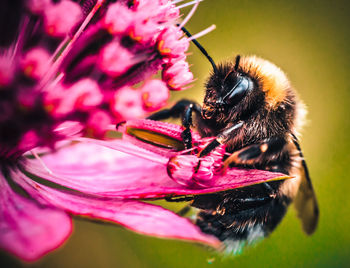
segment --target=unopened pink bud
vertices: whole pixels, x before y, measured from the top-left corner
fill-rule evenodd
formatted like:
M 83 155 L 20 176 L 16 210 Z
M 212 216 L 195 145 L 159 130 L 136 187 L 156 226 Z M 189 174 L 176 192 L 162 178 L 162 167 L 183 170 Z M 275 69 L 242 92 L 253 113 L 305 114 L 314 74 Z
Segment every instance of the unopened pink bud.
M 154 111 L 159 109 L 166 105 L 166 103 L 169 97 L 169 91 L 167 85 L 162 81 L 157 79 L 153 79 L 146 82 L 144 86 L 143 86 L 141 90 L 144 107 L 147 111 Z
M 119 42 L 115 41 L 108 44 L 102 49 L 99 55 L 98 64 L 101 70 L 112 77 L 116 77 L 126 72 L 135 62 L 133 59 L 133 54 L 127 49 L 121 46 Z
M 21 67 L 25 75 L 28 77 L 38 80 L 47 72 L 50 61 L 49 63 L 50 56 L 48 52 L 44 49 L 38 47 L 33 49 L 26 53 L 21 62 Z
M 77 3 L 70 1 L 64 0 L 56 4 L 48 6 L 44 11 L 44 21 L 45 31 L 50 35 L 56 37 L 63 37 L 68 34 L 77 23 L 81 20 L 83 16 L 82 11 L 80 7 Z
M 198 164 L 198 159 L 199 158 L 194 155 L 180 155 L 170 158 L 167 166 L 167 170 L 169 177 L 173 179 L 176 182 L 181 185 L 188 186 L 193 186 L 194 183 L 193 178 L 195 172 L 195 168 Z
M 98 105 L 102 102 L 103 98 L 103 96 L 97 82 L 89 78 L 86 78 L 79 81 L 69 88 L 67 93 L 70 94 L 70 98 L 75 101 L 74 102 L 74 108 L 81 111 L 87 111 L 93 107 L 94 107 Z
M 182 35 L 182 33 L 177 27 L 173 26 L 168 28 L 159 36 L 158 45 L 158 49 L 161 54 L 167 56 L 176 58 L 178 56 L 183 54 L 187 50 L 189 46 L 189 42 L 188 39 L 184 38 L 181 39 Z
M 105 134 L 108 129 L 108 127 L 112 122 L 112 121 L 109 115 L 105 112 L 101 110 L 96 110 L 91 113 L 89 118 L 87 122 L 87 126 L 86 131 L 89 136 L 91 136 L 99 138 L 104 138 Z
M 169 159 L 167 167 L 167 171 L 169 176 L 176 182 L 182 185 L 189 187 L 204 187 L 209 185 L 214 174 L 213 167 L 214 161 L 212 157 L 199 158 L 194 155 L 178 155 Z
M 159 30 L 158 25 L 154 23 L 151 21 L 135 21 L 132 26 L 129 34 L 132 39 L 142 44 L 144 44 L 148 43 L 153 40 Z
M 79 81 L 72 86 L 67 88 L 64 84 L 59 84 L 50 89 L 47 93 L 45 97 L 45 106 L 47 111 L 55 117 L 59 117 L 67 114 L 75 112 L 76 110 L 80 111 L 89 112 L 90 109 L 100 104 L 103 100 L 103 96 L 97 82 L 89 78 L 86 78 Z
M 118 3 L 111 4 L 108 9 L 103 19 L 102 20 L 102 26 L 106 29 L 112 34 L 117 34 L 126 32 L 129 28 L 134 19 L 135 15 L 133 11 L 128 8 L 124 5 L 117 2 Z
M 211 156 L 207 156 L 205 157 L 200 159 L 200 165 L 196 167 L 196 171 L 193 177 L 194 180 L 198 186 L 205 187 L 210 186 L 214 175 L 215 167 L 215 163 L 214 158 L 210 157 Z
M 190 72 L 188 63 L 184 61 L 178 61 L 163 71 L 162 76 L 163 74 L 163 80 L 165 80 L 168 84 L 169 88 L 173 90 L 182 90 L 185 86 L 193 81 L 193 74 Z
M 142 117 L 147 113 L 143 108 L 142 96 L 140 91 L 127 87 L 125 87 L 118 90 L 115 95 L 111 103 L 111 109 L 113 113 L 117 116 L 120 121 L 134 119 Z

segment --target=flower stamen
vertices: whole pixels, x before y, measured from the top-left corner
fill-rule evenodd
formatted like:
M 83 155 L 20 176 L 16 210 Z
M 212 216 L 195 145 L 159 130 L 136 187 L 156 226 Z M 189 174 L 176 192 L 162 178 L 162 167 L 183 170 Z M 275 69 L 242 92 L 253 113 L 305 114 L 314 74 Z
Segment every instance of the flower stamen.
M 198 3 L 196 2 L 200 2 L 204 0 L 193 0 L 195 1 L 188 2 L 178 6 L 176 7 L 179 9 L 189 6 L 196 4 Z
M 184 1 L 186 0 L 175 0 L 170 2 L 175 5 L 176 4 Z
M 41 88 L 43 88 L 46 84 L 51 78 L 51 77 L 55 75 L 59 66 L 70 51 L 73 46 L 73 45 L 83 32 L 86 27 L 96 13 L 102 5 L 106 0 L 98 0 L 93 8 L 90 12 L 86 17 L 79 28 L 74 35 L 60 55 L 53 64 L 51 68 L 43 78 L 39 86 Z M 65 39 L 59 47 L 63 46 L 65 43 Z
M 194 35 L 189 38 L 189 40 L 192 40 L 197 39 L 203 36 L 216 29 L 216 25 L 212 24 L 214 25 L 212 25 L 209 27 Z
M 47 167 L 47 166 L 39 156 L 34 150 L 32 150 L 30 151 L 32 155 L 36 158 L 46 171 L 51 175 L 54 173 Z
M 196 2 L 188 14 L 185 18 L 181 23 L 178 28 L 180 29 L 188 22 L 195 12 L 200 2 L 200 0 L 196 0 Z

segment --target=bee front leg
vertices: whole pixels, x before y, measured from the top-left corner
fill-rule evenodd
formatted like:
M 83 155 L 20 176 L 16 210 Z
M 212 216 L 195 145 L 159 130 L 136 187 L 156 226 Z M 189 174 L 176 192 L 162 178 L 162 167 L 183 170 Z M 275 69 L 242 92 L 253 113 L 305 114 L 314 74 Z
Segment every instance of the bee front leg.
M 281 172 L 286 173 L 285 168 L 280 164 L 283 157 L 288 157 L 284 150 L 287 144 L 286 138 L 282 137 L 273 137 L 265 140 L 259 143 L 255 144 L 249 145 L 237 151 L 232 153 L 224 162 L 224 170 L 230 166 L 234 166 L 257 167 L 277 172 Z
M 244 122 L 240 121 L 239 122 L 224 129 L 220 134 L 216 136 L 216 138 L 212 141 L 199 153 L 199 157 L 203 157 L 207 155 L 220 145 L 223 144 L 224 144 L 232 137 L 236 135 L 243 125 L 243 123 Z
M 186 149 L 192 148 L 192 137 L 191 133 L 190 128 L 193 124 L 192 120 L 192 116 L 193 112 L 200 116 L 201 112 L 201 108 L 199 104 L 193 101 L 188 100 L 184 99 L 177 102 L 172 108 L 168 109 L 164 109 L 149 116 L 148 119 L 155 120 L 162 120 L 170 118 L 182 118 L 182 123 L 184 130 L 181 135 Z

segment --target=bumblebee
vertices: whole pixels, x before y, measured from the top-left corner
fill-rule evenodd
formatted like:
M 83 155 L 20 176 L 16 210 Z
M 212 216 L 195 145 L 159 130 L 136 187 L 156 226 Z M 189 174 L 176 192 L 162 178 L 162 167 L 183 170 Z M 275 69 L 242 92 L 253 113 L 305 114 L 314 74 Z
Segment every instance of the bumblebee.
M 160 120 L 171 117 L 182 118 L 184 130 L 182 134 L 183 141 L 186 148 L 192 148 L 192 142 L 190 129 L 193 125 L 202 137 L 217 137 L 200 152 L 199 157 L 205 156 L 221 144 L 226 144 L 226 150 L 229 155 L 224 161 L 224 168 L 237 167 L 260 169 L 287 174 L 294 178 L 288 180 L 265 183 L 217 193 L 200 195 L 189 197 L 191 206 L 199 209 L 196 219 L 196 223 L 204 233 L 210 234 L 215 236 L 226 244 L 226 250 L 235 253 L 239 252 L 242 247 L 268 235 L 275 229 L 285 214 L 289 205 L 293 201 L 305 232 L 310 235 L 316 230 L 319 214 L 318 206 L 306 163 L 299 145 L 298 137 L 306 112 L 304 105 L 298 97 L 286 76 L 278 67 L 266 60 L 253 56 L 238 56 L 232 61 L 217 65 L 199 43 L 194 38 L 194 42 L 212 64 L 213 70 L 205 85 L 206 91 L 204 101 L 202 106 L 195 102 L 188 100 L 182 100 L 176 103 L 172 108 L 163 110 L 151 115 L 149 119 Z M 183 29 L 189 37 L 188 30 Z

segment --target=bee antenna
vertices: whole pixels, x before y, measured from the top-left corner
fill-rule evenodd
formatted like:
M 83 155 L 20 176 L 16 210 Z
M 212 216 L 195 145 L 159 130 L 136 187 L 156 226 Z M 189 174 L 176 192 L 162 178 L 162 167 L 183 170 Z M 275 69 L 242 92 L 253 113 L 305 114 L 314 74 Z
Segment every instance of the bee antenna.
M 241 57 L 240 55 L 237 55 L 235 60 L 235 64 L 234 69 L 236 72 L 238 69 Z
M 216 65 L 212 58 L 211 58 L 207 52 L 202 46 L 196 39 L 191 39 L 191 40 L 197 47 L 207 59 L 208 59 L 212 66 L 215 74 L 219 73 Z M 191 33 L 184 27 L 181 27 L 181 29 L 188 37 L 192 37 Z

